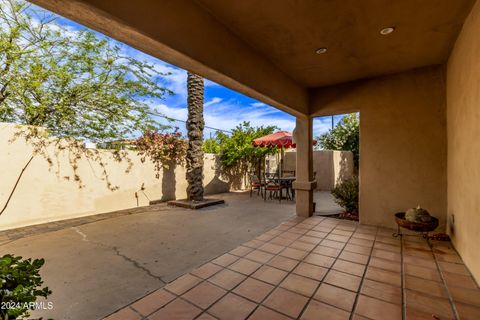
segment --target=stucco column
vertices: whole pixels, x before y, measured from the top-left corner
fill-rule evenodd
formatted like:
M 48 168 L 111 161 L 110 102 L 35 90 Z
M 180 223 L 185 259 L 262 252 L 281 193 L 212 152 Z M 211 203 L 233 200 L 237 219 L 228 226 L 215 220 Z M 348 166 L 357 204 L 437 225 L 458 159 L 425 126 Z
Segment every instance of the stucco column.
M 317 185 L 313 178 L 313 133 L 312 118 L 306 117 L 304 118 L 296 117 L 296 127 L 294 133 L 294 138 L 296 145 L 296 176 L 297 178 L 293 185 L 293 186 L 296 191 L 296 214 L 299 216 L 308 217 L 313 215 L 313 191 Z

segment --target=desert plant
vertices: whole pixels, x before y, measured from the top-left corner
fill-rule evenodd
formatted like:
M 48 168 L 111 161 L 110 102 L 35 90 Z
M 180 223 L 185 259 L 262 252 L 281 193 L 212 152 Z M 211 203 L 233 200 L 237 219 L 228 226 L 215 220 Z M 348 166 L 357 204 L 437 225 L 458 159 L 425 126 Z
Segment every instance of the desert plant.
M 337 185 L 331 192 L 335 199 L 335 202 L 343 208 L 344 208 L 347 213 L 358 213 L 359 183 L 357 176 L 352 178 Z
M 20 256 L 16 256 L 7 254 L 0 258 L 0 320 L 13 319 L 20 319 L 29 317 L 29 311 L 34 308 L 37 297 L 42 297 L 46 298 L 51 292 L 48 287 L 42 287 L 43 282 L 39 273 L 40 268 L 44 265 L 44 259 L 24 259 Z

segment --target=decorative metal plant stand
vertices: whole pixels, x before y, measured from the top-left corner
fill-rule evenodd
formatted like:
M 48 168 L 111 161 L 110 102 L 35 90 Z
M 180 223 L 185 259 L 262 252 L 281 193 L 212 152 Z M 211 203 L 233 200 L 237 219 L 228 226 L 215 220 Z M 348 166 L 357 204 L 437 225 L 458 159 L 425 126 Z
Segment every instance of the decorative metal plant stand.
M 408 235 L 413 236 L 415 235 L 405 234 L 401 232 L 401 228 L 413 231 L 419 233 L 419 236 L 423 236 L 424 238 L 428 238 L 428 233 L 434 230 L 438 227 L 439 222 L 437 218 L 433 217 L 430 222 L 412 222 L 405 219 L 405 212 L 399 212 L 394 215 L 395 217 L 395 221 L 397 225 L 397 232 L 392 234 L 394 238 L 395 237 Z

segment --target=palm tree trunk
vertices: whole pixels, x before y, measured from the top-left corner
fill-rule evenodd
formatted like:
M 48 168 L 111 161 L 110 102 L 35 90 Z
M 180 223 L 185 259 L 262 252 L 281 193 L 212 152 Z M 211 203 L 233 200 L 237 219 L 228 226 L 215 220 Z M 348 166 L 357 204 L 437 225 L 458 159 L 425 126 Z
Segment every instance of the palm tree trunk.
M 188 119 L 186 123 L 188 139 L 189 139 L 186 160 L 186 178 L 188 183 L 187 192 L 187 196 L 188 200 L 192 200 L 199 201 L 203 200 L 204 191 L 203 184 L 203 166 L 204 162 L 203 141 L 203 135 L 204 125 L 203 110 L 204 88 L 203 78 L 195 74 L 188 72 L 187 84 L 188 98 Z

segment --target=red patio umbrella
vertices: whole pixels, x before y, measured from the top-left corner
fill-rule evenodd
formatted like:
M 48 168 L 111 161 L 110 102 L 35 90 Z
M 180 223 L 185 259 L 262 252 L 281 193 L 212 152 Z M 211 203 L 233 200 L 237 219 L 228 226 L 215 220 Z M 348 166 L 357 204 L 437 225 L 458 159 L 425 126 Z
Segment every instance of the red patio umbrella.
M 275 133 L 264 136 L 253 140 L 252 142 L 253 146 L 258 147 L 266 147 L 291 148 L 295 148 L 297 144 L 293 143 L 293 138 L 292 133 L 285 131 L 280 131 Z M 316 145 L 316 140 L 313 140 L 313 145 Z
M 295 148 L 297 144 L 293 143 L 293 138 L 291 133 L 286 131 L 280 131 L 275 133 L 264 136 L 253 140 L 252 142 L 253 146 L 258 147 L 266 147 L 291 148 Z
M 283 149 L 291 148 L 295 148 L 297 144 L 293 143 L 293 138 L 292 133 L 285 131 L 280 131 L 275 133 L 264 136 L 253 140 L 251 144 L 255 147 L 275 147 L 281 149 L 280 175 L 282 175 L 283 171 Z M 315 145 L 317 141 L 313 140 L 313 145 Z

